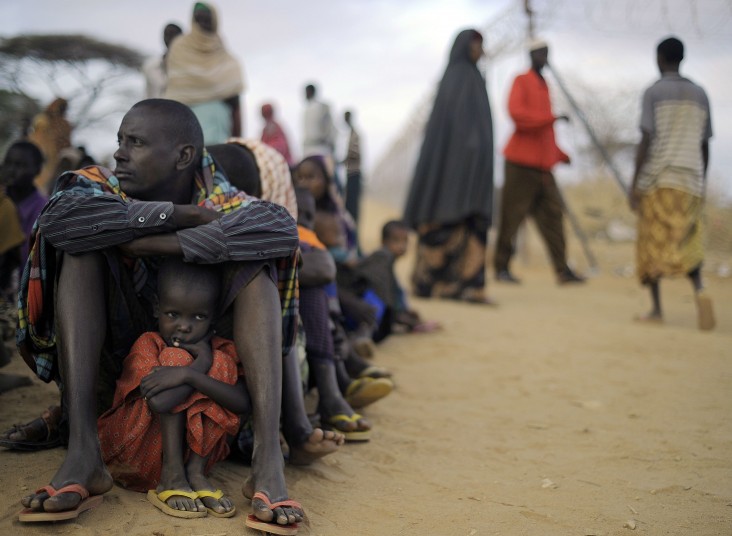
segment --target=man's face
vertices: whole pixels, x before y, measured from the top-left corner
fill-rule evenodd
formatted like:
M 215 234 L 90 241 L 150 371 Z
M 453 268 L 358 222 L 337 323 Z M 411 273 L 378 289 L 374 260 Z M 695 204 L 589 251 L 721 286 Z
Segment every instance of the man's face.
M 118 132 L 118 148 L 114 155 L 116 166 L 114 173 L 119 180 L 122 190 L 134 199 L 149 201 L 171 200 L 171 192 L 176 185 L 178 175 L 177 164 L 179 151 L 171 136 L 152 108 L 138 107 L 130 110 L 123 119 Z
M 530 52 L 532 64 L 536 67 L 542 68 L 547 65 L 548 59 L 548 47 L 544 47 Z

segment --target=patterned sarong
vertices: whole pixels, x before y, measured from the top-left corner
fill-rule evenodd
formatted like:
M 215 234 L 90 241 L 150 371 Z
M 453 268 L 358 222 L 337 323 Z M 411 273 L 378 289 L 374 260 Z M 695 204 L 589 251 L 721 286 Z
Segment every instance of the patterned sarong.
M 657 281 L 661 277 L 685 275 L 701 265 L 703 260 L 702 227 L 701 220 L 702 198 L 678 190 L 667 188 L 659 188 L 642 195 L 639 208 L 638 235 L 636 247 L 637 261 L 637 273 L 641 283 L 646 284 Z

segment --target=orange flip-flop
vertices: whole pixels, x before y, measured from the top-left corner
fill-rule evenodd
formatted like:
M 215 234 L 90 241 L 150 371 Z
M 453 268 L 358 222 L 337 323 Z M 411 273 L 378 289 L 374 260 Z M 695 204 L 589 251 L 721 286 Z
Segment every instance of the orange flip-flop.
M 35 491 L 36 495 L 45 491 L 51 497 L 63 493 L 76 493 L 80 495 L 82 500 L 74 509 L 56 512 L 50 512 L 34 510 L 30 508 L 25 508 L 18 513 L 18 519 L 22 522 L 36 522 L 59 521 L 73 519 L 77 517 L 83 512 L 97 506 L 103 502 L 103 495 L 97 495 L 91 496 L 86 488 L 79 484 L 71 484 L 56 490 L 53 486 L 49 485 L 43 487 Z
M 274 534 L 280 536 L 293 536 L 297 534 L 299 528 L 297 523 L 285 525 L 281 525 L 274 522 L 265 522 L 258 519 L 253 513 L 247 516 L 245 523 L 247 527 L 260 531 L 264 534 Z M 272 503 L 267 495 L 261 492 L 256 492 L 251 500 L 257 499 L 262 500 L 271 511 L 278 507 L 287 506 L 293 507 L 303 511 L 301 504 L 293 500 L 285 500 Z

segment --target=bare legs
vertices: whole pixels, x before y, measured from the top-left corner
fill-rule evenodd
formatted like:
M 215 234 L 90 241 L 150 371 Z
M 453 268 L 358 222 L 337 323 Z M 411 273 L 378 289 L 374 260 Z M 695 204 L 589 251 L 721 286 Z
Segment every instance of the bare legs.
M 185 412 L 178 413 L 163 413 L 157 414 L 160 420 L 163 451 L 163 462 L 160 479 L 157 489 L 158 493 L 167 490 L 178 490 L 190 492 L 194 491 L 189 483 L 184 465 L 184 445 L 186 418 Z M 165 501 L 173 509 L 192 512 L 205 511 L 205 507 L 201 499 L 193 499 L 178 495 L 173 495 Z
M 51 480 L 51 484 L 56 489 L 72 483 L 82 484 L 92 495 L 102 494 L 112 488 L 113 481 L 103 462 L 97 434 L 96 394 L 100 355 L 106 330 L 105 278 L 106 262 L 101 254 L 94 253 L 78 256 L 64 255 L 58 290 L 56 316 L 58 320 L 59 361 L 69 415 L 70 436 L 66 456 L 61 466 Z M 53 512 L 73 509 L 82 500 L 77 493 L 64 493 L 49 498 L 46 492 L 23 497 L 22 504 L 33 509 Z
M 714 328 L 715 322 L 711 299 L 704 291 L 704 288 L 701 275 L 701 265 L 687 274 L 694 290 L 699 319 L 699 328 L 703 330 L 709 330 Z M 660 279 L 648 283 L 651 296 L 652 308 L 649 314 L 641 318 L 642 321 L 662 322 L 663 318 L 660 294 Z
M 319 458 L 335 451 L 345 442 L 343 435 L 333 431 L 324 431 L 319 428 L 313 428 L 307 416 L 302 393 L 301 380 L 297 358 L 297 348 L 293 346 L 292 350 L 283 359 L 283 377 L 282 410 L 283 433 L 290 448 L 290 463 L 296 465 L 307 465 Z
M 256 491 L 264 493 L 274 502 L 287 499 L 287 491 L 284 476 L 284 463 L 279 443 L 279 424 L 282 388 L 281 323 L 281 313 L 277 289 L 266 273 L 260 272 L 246 287 L 241 290 L 234 303 L 234 339 L 237 352 L 243 364 L 247 386 L 251 401 L 254 436 L 251 480 L 244 485 L 243 493 L 251 498 Z M 285 524 L 302 521 L 303 512 L 293 507 L 278 507 L 271 511 L 263 501 L 256 499 L 252 501 L 253 513 L 261 521 Z

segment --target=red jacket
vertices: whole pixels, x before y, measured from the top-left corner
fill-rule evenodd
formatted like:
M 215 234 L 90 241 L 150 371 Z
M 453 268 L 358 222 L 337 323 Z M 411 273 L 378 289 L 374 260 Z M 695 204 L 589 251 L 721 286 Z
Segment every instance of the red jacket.
M 515 130 L 503 152 L 506 160 L 516 164 L 548 171 L 558 162 L 569 162 L 569 158 L 556 144 L 553 126 L 555 118 L 552 112 L 548 88 L 545 80 L 531 68 L 527 73 L 517 76 L 514 81 L 510 93 L 508 107 L 509 113 L 515 124 Z

